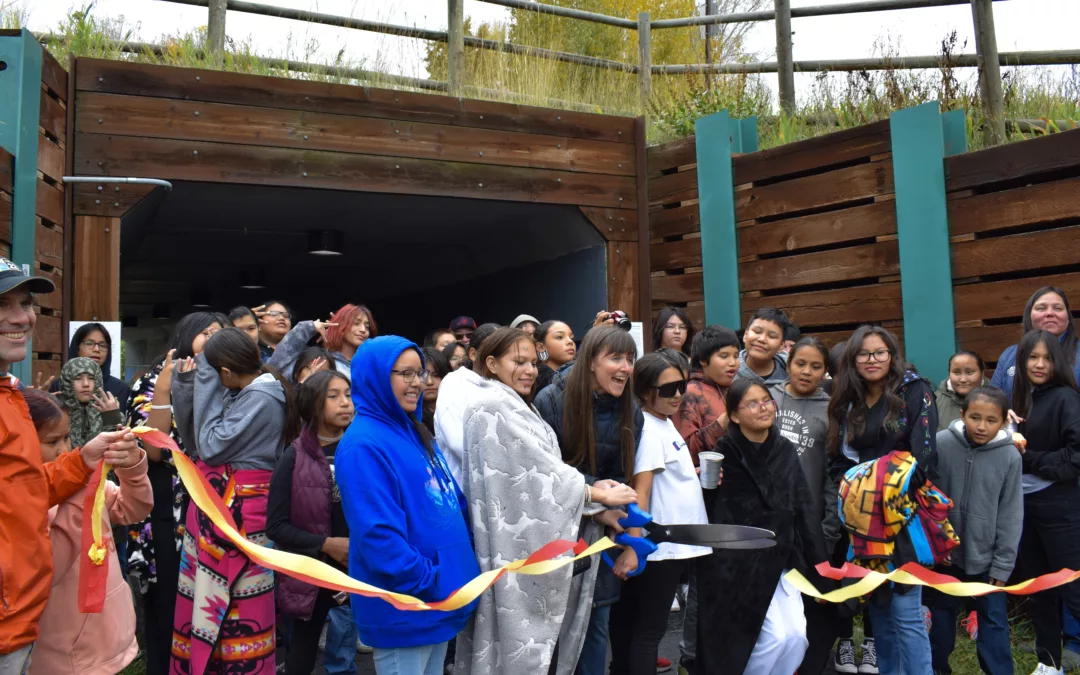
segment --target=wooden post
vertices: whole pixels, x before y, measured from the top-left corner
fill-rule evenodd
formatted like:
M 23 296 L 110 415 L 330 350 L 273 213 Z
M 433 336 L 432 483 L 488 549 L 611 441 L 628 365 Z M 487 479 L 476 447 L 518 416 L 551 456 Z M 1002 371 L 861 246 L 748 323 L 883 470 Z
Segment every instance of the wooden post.
M 708 23 L 705 27 L 705 64 L 712 64 L 712 39 L 714 35 L 715 25 Z M 712 16 L 715 12 L 715 0 L 706 0 L 704 10 L 705 16 Z
M 651 96 L 651 24 L 649 12 L 640 12 L 638 16 L 638 62 L 639 70 L 638 77 L 640 101 L 642 114 L 647 114 L 648 103 Z
M 992 5 L 992 0 L 971 0 L 974 25 L 980 90 L 984 113 L 983 133 L 985 144 L 991 146 L 1002 144 L 1006 138 L 1002 84 Z
M 460 95 L 465 80 L 464 45 L 464 23 L 463 0 L 448 0 L 448 86 L 450 95 Z
M 226 28 L 227 0 L 209 0 L 208 9 L 207 40 L 208 50 L 213 60 L 217 61 L 221 60 L 225 45 Z
M 120 321 L 119 299 L 120 277 L 120 218 L 81 215 L 74 218 L 74 291 L 73 318 L 82 321 Z M 71 270 L 64 270 L 65 275 L 73 274 Z
M 776 52 L 778 71 L 778 96 L 782 113 L 788 115 L 793 114 L 795 109 L 795 94 L 790 0 L 774 0 L 775 12 L 776 42 Z

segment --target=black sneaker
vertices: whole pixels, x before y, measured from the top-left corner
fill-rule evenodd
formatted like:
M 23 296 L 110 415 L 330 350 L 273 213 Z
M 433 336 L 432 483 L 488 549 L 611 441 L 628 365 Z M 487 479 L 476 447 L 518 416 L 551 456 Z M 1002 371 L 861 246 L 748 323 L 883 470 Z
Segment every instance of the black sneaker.
M 859 671 L 855 663 L 855 650 L 853 640 L 849 639 L 840 639 L 837 644 L 834 665 L 834 669 L 836 673 L 851 674 L 857 674 Z
M 862 645 L 862 653 L 858 673 L 865 675 L 878 675 L 879 669 L 877 664 L 876 645 L 873 638 L 866 638 Z

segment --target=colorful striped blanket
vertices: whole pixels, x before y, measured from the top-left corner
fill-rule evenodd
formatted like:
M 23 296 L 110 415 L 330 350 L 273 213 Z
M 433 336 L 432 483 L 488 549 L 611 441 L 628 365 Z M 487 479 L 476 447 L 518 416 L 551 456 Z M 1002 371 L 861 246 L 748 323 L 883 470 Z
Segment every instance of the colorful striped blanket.
M 842 525 L 849 532 L 851 543 L 847 558 L 855 564 L 882 572 L 889 572 L 910 561 L 931 567 L 946 559 L 950 550 L 960 544 L 947 517 L 953 501 L 922 476 L 915 459 L 907 451 L 894 451 L 876 460 L 859 464 L 846 472 L 839 489 L 838 504 Z

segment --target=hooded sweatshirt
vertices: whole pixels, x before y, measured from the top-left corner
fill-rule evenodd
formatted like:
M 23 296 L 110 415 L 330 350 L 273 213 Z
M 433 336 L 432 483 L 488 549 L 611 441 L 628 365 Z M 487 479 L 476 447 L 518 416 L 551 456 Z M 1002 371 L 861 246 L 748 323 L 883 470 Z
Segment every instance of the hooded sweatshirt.
M 1027 440 L 1027 449 L 1022 458 L 1023 473 L 1045 481 L 1070 483 L 1075 486 L 1080 474 L 1080 393 L 1073 389 L 1062 385 L 1047 384 L 1035 388 L 1032 392 L 1032 406 L 1020 428 Z
M 746 350 L 739 351 L 739 368 L 737 377 L 750 379 L 760 384 L 771 385 L 785 382 L 787 378 L 786 361 L 783 355 L 778 353 L 773 357 L 774 369 L 772 373 L 767 377 L 763 378 L 752 370 L 746 362 Z
M 952 563 L 971 576 L 989 572 L 990 579 L 1007 581 L 1014 567 L 1023 523 L 1023 494 L 1021 486 L 1021 454 L 1017 452 L 1010 436 L 1003 430 L 983 446 L 974 446 L 966 435 L 964 421 L 958 420 L 937 434 L 938 487 L 954 501 L 948 518 L 962 544 L 951 552 Z
M 820 387 L 808 397 L 801 397 L 788 392 L 785 384 L 777 384 L 769 389 L 777 405 L 777 429 L 780 435 L 790 440 L 795 447 L 810 490 L 816 523 L 821 521 L 827 548 L 830 552 L 840 538 L 840 523 L 837 508 L 837 484 L 829 478 L 827 470 L 827 457 L 826 440 L 828 429 L 828 412 L 829 397 Z
M 671 418 L 680 434 L 687 443 L 690 454 L 695 466 L 699 465 L 699 453 L 705 451 L 710 451 L 724 434 L 724 429 L 717 419 L 726 412 L 725 397 L 728 390 L 714 383 L 700 372 L 695 372 L 690 374 L 690 381 L 677 414 Z
M 435 442 L 427 449 L 417 429 L 423 405 L 421 395 L 414 413 L 405 412 L 391 389 L 391 370 L 398 357 L 409 348 L 422 354 L 416 345 L 400 336 L 385 336 L 366 340 L 352 360 L 353 399 L 357 415 L 340 442 L 335 455 L 336 476 L 350 533 L 349 574 L 354 578 L 380 588 L 414 596 L 424 601 L 440 601 L 480 573 L 466 519 L 466 501 Z M 477 603 L 452 611 L 401 611 L 381 599 L 352 595 L 352 610 L 362 642 L 383 649 L 434 645 L 453 639 L 465 626 Z
M 953 389 L 948 377 L 939 384 L 935 394 L 935 398 L 938 411 L 938 431 L 944 430 L 961 417 L 961 408 L 964 398 Z M 981 381 L 979 386 L 985 386 L 989 384 L 988 380 L 984 377 Z
M 110 345 L 104 363 L 99 367 L 102 373 L 104 390 L 112 394 L 118 400 L 120 413 L 126 418 L 132 389 L 126 382 L 110 375 L 112 357 L 113 353 L 111 336 L 106 331 L 104 340 Z M 79 345 L 73 341 L 69 346 L 68 359 L 79 357 Z M 61 381 L 55 379 L 49 389 L 52 394 L 60 391 Z
M 464 420 L 467 408 L 480 393 L 481 376 L 468 367 L 461 367 L 447 375 L 441 383 L 434 416 L 435 438 L 444 456 L 451 473 L 459 485 L 463 483 L 462 472 L 464 449 Z
M 174 374 L 171 390 L 176 424 L 187 451 L 213 467 L 228 464 L 235 469 L 250 469 L 273 470 L 285 445 L 282 440 L 286 417 L 286 396 L 281 384 L 271 373 L 263 373 L 241 390 L 229 390 L 222 386 L 218 373 L 207 361 L 205 355 L 199 354 L 196 358 L 197 370 Z

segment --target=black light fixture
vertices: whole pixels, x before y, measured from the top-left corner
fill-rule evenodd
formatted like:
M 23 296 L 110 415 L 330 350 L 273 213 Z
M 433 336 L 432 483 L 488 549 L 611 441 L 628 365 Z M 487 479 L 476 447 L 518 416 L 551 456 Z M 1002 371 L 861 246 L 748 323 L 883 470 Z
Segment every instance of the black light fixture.
M 212 302 L 211 293 L 205 289 L 197 289 L 192 291 L 191 300 L 191 304 L 193 308 L 208 308 L 212 306 Z
M 138 316 L 129 315 L 122 317 L 122 328 L 138 328 Z
M 308 232 L 308 252 L 313 255 L 328 256 L 335 256 L 343 254 L 344 242 L 344 233 L 340 230 L 314 230 Z
M 253 290 L 266 288 L 266 275 L 264 269 L 259 268 L 248 270 L 241 270 L 239 288 Z
M 152 318 L 157 319 L 170 319 L 170 306 L 166 303 L 154 303 L 152 310 Z

